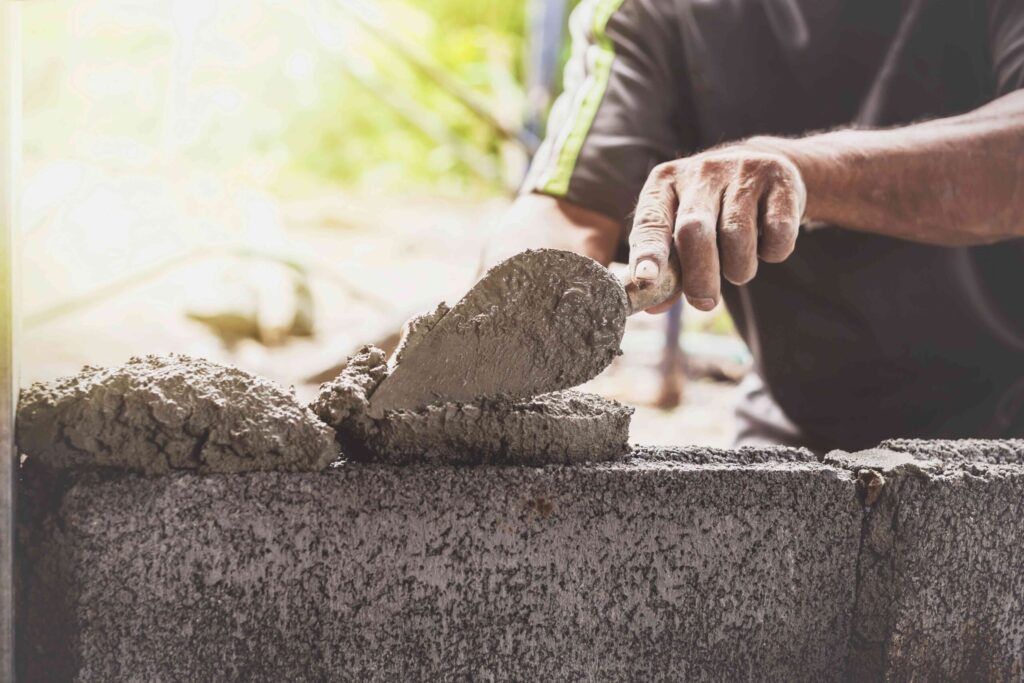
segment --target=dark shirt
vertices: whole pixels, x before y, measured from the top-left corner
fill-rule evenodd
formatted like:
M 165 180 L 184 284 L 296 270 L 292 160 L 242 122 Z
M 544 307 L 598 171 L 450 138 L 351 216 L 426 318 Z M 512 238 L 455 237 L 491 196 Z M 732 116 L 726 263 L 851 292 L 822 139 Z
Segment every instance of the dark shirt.
M 798 136 L 833 127 L 889 127 L 966 112 L 1024 85 L 1024 0 L 598 0 L 580 5 L 570 22 L 575 46 L 566 73 L 566 91 L 553 108 L 548 135 L 523 189 L 559 196 L 615 218 L 628 228 L 638 193 L 652 166 L 719 144 L 759 134 Z M 777 407 L 799 428 L 801 442 L 818 449 L 869 447 L 888 437 L 1024 436 L 1024 240 L 970 248 L 932 247 L 830 226 L 801 233 L 794 254 L 782 264 L 761 264 L 756 279 L 741 288 L 722 282 L 725 300 Z

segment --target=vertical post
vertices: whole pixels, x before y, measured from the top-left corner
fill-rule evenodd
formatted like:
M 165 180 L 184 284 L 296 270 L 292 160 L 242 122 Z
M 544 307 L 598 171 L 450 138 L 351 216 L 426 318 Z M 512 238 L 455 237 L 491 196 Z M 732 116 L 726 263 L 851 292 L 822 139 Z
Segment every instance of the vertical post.
M 562 46 L 565 24 L 566 0 L 530 0 L 527 5 L 528 29 L 527 42 L 527 109 L 525 127 L 538 139 L 543 137 L 543 121 L 551 102 L 559 65 L 559 58 Z M 531 155 L 537 150 L 531 149 Z
M 20 153 L 21 83 L 20 42 L 20 8 L 16 0 L 0 0 L 0 680 L 13 682 L 15 673 L 14 632 L 15 595 L 14 590 L 14 508 L 18 461 L 14 441 L 14 422 L 18 381 L 14 349 L 16 329 L 15 264 L 16 212 L 18 195 L 17 176 Z

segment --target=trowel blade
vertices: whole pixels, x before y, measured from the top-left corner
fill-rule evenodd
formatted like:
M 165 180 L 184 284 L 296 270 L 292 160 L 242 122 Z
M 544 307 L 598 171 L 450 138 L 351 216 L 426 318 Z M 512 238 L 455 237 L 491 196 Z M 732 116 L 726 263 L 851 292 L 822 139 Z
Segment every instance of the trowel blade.
M 578 385 L 599 374 L 618 353 L 630 305 L 622 285 L 606 268 L 589 258 L 566 251 L 543 249 L 522 252 L 493 267 L 463 298 L 428 329 L 408 338 L 392 371 L 370 397 L 370 409 L 375 413 L 391 410 L 413 410 L 436 402 L 467 402 L 487 396 L 529 397 Z

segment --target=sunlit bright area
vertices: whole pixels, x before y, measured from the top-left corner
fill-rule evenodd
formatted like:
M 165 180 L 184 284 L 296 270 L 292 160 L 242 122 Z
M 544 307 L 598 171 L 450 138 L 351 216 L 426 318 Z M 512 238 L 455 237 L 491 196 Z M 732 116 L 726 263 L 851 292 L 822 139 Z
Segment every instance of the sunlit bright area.
M 566 6 L 543 2 L 544 14 L 523 0 L 380 2 L 337 0 L 250 1 L 38 0 L 24 5 L 24 148 L 21 253 L 23 334 L 20 347 L 22 384 L 77 372 L 84 365 L 114 365 L 140 354 L 182 352 L 233 364 L 291 386 L 306 400 L 344 365 L 346 358 L 366 342 L 393 348 L 406 318 L 462 295 L 478 275 L 480 249 L 490 227 L 517 190 L 560 84 L 561 64 L 567 56 Z M 631 440 L 647 444 L 729 444 L 735 383 L 750 361 L 722 308 L 708 314 L 686 308 L 680 334 L 666 315 L 631 317 L 621 356 L 587 388 L 637 406 Z

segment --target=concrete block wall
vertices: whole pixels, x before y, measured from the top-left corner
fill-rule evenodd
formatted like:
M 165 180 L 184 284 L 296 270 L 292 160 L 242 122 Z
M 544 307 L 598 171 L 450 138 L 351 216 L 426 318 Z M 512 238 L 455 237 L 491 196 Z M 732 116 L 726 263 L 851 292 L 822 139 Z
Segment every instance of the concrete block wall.
M 623 463 L 538 468 L 344 465 L 322 473 L 181 474 L 153 478 L 97 473 L 50 475 L 26 467 L 21 535 L 20 670 L 24 680 L 829 680 L 1020 680 L 1023 645 L 1024 445 L 893 442 L 884 451 L 830 455 L 823 463 L 801 450 L 640 450 Z
M 833 453 L 825 461 L 860 473 L 862 483 L 884 481 L 872 505 L 866 508 L 858 564 L 858 593 L 851 644 L 850 677 L 855 680 L 968 680 L 1019 681 L 1024 679 L 1024 441 L 967 441 L 953 442 L 891 441 L 878 449 L 855 454 Z

